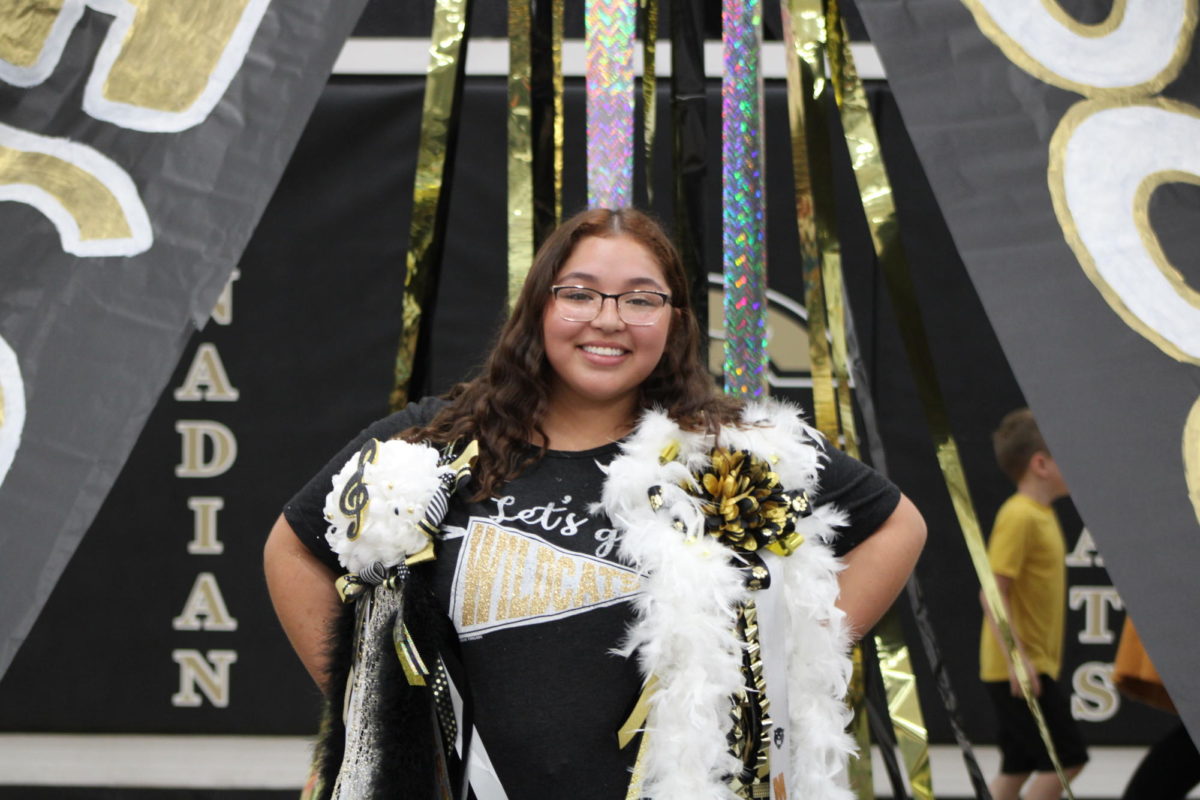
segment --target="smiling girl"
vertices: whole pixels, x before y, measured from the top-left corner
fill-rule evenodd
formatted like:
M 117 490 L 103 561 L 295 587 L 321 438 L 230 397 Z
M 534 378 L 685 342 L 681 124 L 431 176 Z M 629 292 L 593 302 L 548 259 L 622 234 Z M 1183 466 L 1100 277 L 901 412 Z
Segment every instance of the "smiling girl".
M 323 797 L 457 797 L 465 783 L 479 800 L 537 797 L 674 799 L 762 796 L 764 789 L 809 798 L 848 798 L 839 770 L 851 748 L 843 730 L 849 644 L 887 609 L 912 570 L 925 539 L 924 523 L 913 505 L 887 480 L 827 444 L 786 405 L 769 402 L 746 404 L 718 392 L 701 359 L 699 333 L 678 254 L 656 222 L 636 210 L 593 209 L 564 222 L 539 250 L 515 308 L 478 378 L 379 421 L 346 446 L 284 509 L 265 546 L 269 590 L 283 627 L 309 673 L 330 697 L 332 735 L 323 750 Z M 346 481 L 369 478 L 370 440 L 429 444 L 449 462 L 472 440 L 478 447 L 470 477 L 452 492 L 429 549 L 354 575 L 342 585 L 373 586 L 372 603 L 393 585 L 403 595 L 401 622 L 390 628 L 379 678 L 364 682 L 363 632 L 370 615 L 357 600 L 358 649 L 328 655 L 326 635 L 341 606 L 334 580 L 349 571 L 335 500 L 349 497 Z M 412 664 L 425 667 L 431 680 L 414 683 Z M 397 481 L 417 462 L 401 461 Z

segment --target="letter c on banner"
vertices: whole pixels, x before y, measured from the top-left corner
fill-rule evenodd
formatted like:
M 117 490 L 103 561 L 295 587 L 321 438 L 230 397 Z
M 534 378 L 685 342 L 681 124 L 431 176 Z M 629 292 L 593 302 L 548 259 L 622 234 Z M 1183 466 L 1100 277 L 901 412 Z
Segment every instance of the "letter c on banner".
M 79 256 L 131 256 L 148 250 L 153 240 L 151 225 L 135 184 L 121 167 L 91 147 L 64 139 L 43 136 L 0 124 L 0 199 L 21 202 L 35 207 L 57 227 L 63 251 Z
M 1173 182 L 1200 183 L 1200 151 L 1194 145 L 1200 138 L 1200 109 L 1163 98 L 1151 98 L 1133 105 L 1116 105 L 1101 101 L 1082 101 L 1071 108 L 1063 118 L 1050 142 L 1048 181 L 1056 214 L 1067 240 L 1088 277 L 1122 320 L 1174 359 L 1200 365 L 1200 294 L 1186 283 L 1183 275 L 1168 261 L 1149 222 L 1148 207 L 1151 192 L 1160 185 Z
M 17 356 L 4 339 L 0 336 L 0 484 L 2 484 L 19 448 L 25 419 L 25 394 L 23 381 Z
M 1154 94 L 1173 81 L 1190 55 L 1192 37 L 1197 24 L 1197 0 L 1114 0 L 1108 18 L 1096 25 L 1084 25 L 1067 14 L 1055 0 L 963 0 L 983 33 L 1000 48 L 1011 61 L 1044 82 L 1088 96 L 1130 97 Z

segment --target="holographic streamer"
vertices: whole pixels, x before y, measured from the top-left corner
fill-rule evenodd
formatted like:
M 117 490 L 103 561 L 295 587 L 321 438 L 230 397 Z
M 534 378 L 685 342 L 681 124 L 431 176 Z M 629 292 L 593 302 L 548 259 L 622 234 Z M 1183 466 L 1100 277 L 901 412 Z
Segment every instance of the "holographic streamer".
M 723 0 L 722 10 L 724 74 L 722 84 L 722 181 L 725 342 L 724 375 L 726 391 L 742 398 L 762 397 L 767 391 L 765 205 L 762 165 L 760 49 L 761 45 L 761 5 L 759 0 Z
M 635 94 L 634 90 L 633 45 L 637 14 L 636 0 L 586 0 L 585 10 L 588 200 L 589 207 L 622 208 L 632 204 L 632 192 Z
M 508 10 L 509 58 L 507 135 L 508 139 L 507 173 L 508 183 L 508 304 L 510 311 L 523 285 L 534 256 L 533 158 L 531 95 L 531 47 L 532 25 L 531 0 L 509 0 Z
M 396 357 L 393 390 L 389 402 L 393 409 L 402 408 L 409 400 L 425 305 L 432 300 L 445 239 L 445 221 L 449 194 L 442 189 L 448 184 L 453 165 L 453 146 L 457 133 L 463 76 L 465 71 L 467 28 L 472 0 L 437 0 L 432 32 L 415 177 L 402 309 L 402 334 Z

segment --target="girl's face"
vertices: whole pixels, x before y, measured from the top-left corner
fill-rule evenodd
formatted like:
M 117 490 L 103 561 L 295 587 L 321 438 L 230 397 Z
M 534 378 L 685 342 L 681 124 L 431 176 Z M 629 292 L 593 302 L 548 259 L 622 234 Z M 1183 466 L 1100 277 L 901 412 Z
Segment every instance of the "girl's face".
M 653 372 L 664 351 L 673 315 L 672 307 L 664 308 L 653 325 L 631 326 L 621 320 L 614 300 L 604 299 L 599 315 L 590 322 L 574 322 L 563 319 L 554 299 L 550 298 L 544 311 L 542 333 L 546 356 L 554 372 L 549 402 L 589 405 L 635 403 L 640 384 Z M 634 239 L 625 236 L 607 237 L 592 236 L 579 241 L 555 278 L 554 285 L 584 286 L 610 295 L 633 290 L 669 291 L 662 270 L 649 251 Z

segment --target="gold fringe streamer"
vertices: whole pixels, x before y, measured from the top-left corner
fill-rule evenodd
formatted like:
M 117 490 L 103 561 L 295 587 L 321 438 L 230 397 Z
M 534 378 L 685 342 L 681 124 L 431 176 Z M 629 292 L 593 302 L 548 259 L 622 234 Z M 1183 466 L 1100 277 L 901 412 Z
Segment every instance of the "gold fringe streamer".
M 933 800 L 931 770 L 928 749 L 928 736 L 919 702 L 917 687 L 907 645 L 904 640 L 897 610 L 894 605 L 874 628 L 874 639 L 883 682 L 887 694 L 889 714 L 892 720 L 898 746 L 905 761 L 914 800 Z
M 644 15 L 643 64 L 642 86 L 643 98 L 643 130 L 645 185 L 648 206 L 653 203 L 653 146 L 656 130 L 657 87 L 656 70 L 656 57 L 659 17 L 659 0 L 639 0 Z
M 897 215 L 883 157 L 863 86 L 855 69 L 848 36 L 834 0 L 829 0 L 829 17 L 836 22 L 840 35 L 839 57 L 830 59 L 834 88 L 850 155 L 872 239 L 885 279 L 941 469 L 974 568 L 979 579 L 990 612 L 996 620 L 1004 642 L 1016 666 L 1020 686 L 1069 800 L 1074 798 L 1040 710 L 1032 694 L 1030 678 L 1020 658 L 987 556 L 978 518 L 972 502 L 957 445 L 950 428 L 946 403 L 940 388 L 910 272 L 899 236 Z
M 436 272 L 444 233 L 438 213 L 448 157 L 448 140 L 455 113 L 455 103 L 462 74 L 462 57 L 469 12 L 469 0 L 437 0 L 423 104 L 419 147 L 415 175 L 402 311 L 402 333 L 395 364 L 393 389 L 389 404 L 394 409 L 402 408 L 408 401 L 424 306 L 429 300 L 432 274 Z
M 852 650 L 853 670 L 847 696 L 847 703 L 853 711 L 853 715 L 849 730 L 856 744 L 857 754 L 849 761 L 848 768 L 850 787 L 856 797 L 862 800 L 871 800 L 875 799 L 868 713 L 866 702 L 866 693 L 862 646 L 857 643 Z
M 531 0 L 508 0 L 509 57 L 507 138 L 508 142 L 507 170 L 508 188 L 508 305 L 510 311 L 515 303 L 532 262 L 534 251 L 533 158 L 531 98 L 531 51 L 532 19 Z
M 826 314 L 823 272 L 823 254 L 836 252 L 836 234 L 826 226 L 826 216 L 817 208 L 829 195 L 818 188 L 812 166 L 816 160 L 828 165 L 828 145 L 823 153 L 810 153 L 814 146 L 819 150 L 826 137 L 825 117 L 819 99 L 824 90 L 823 65 L 824 17 L 820 0 L 787 0 L 781 7 L 785 40 L 791 44 L 791 52 L 787 59 L 787 88 L 796 202 L 796 217 L 802 259 L 813 388 L 813 410 L 816 427 L 833 443 L 840 442 Z

